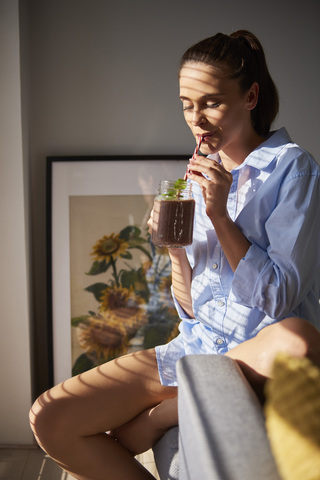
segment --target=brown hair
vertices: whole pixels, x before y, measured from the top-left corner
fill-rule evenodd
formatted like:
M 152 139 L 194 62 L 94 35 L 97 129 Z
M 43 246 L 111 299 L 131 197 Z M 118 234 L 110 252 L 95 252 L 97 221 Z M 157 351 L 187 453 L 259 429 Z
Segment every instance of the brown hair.
M 260 135 L 265 136 L 269 133 L 271 125 L 277 115 L 279 107 L 279 99 L 277 89 L 271 77 L 267 66 L 264 52 L 261 44 L 254 34 L 245 30 L 240 30 L 228 35 L 218 33 L 211 37 L 207 38 L 192 46 L 186 51 L 182 57 L 180 65 L 180 69 L 188 62 L 204 63 L 213 67 L 223 68 L 228 78 L 236 79 L 238 82 L 243 92 L 247 91 L 255 81 L 259 86 L 259 95 L 257 105 L 251 112 L 252 123 L 255 130 Z

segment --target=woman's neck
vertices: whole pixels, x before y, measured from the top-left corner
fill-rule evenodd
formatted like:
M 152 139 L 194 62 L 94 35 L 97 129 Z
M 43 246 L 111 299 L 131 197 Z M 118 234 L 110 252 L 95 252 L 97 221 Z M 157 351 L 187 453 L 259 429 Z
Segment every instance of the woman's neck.
M 235 168 L 244 162 L 248 155 L 254 150 L 262 143 L 267 139 L 261 136 L 254 132 L 251 136 L 244 141 L 238 143 L 238 144 L 219 152 L 222 164 L 225 169 L 230 172 Z

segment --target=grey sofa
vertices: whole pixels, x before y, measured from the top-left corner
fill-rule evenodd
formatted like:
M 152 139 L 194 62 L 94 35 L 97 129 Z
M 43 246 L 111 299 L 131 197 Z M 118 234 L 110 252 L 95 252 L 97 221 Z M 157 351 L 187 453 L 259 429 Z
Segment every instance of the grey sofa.
M 271 452 L 266 432 L 262 408 L 260 404 L 236 362 L 228 357 L 215 355 L 195 355 L 182 358 L 177 365 L 177 373 L 179 385 L 179 427 L 172 428 L 163 436 L 153 448 L 156 464 L 161 480 L 281 480 Z

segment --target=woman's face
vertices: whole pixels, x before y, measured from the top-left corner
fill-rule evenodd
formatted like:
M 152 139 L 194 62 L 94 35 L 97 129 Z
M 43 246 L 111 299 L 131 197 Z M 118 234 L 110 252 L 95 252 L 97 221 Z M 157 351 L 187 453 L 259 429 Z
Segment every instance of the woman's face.
M 207 155 L 221 151 L 232 153 L 232 149 L 244 141 L 244 136 L 252 132 L 252 127 L 250 110 L 256 105 L 257 97 L 257 87 L 245 93 L 241 92 L 239 85 L 236 80 L 223 77 L 220 70 L 205 64 L 192 62 L 184 65 L 181 70 L 179 78 L 180 90 L 180 98 L 182 102 L 185 119 L 193 134 L 197 140 L 202 136 L 201 152 Z

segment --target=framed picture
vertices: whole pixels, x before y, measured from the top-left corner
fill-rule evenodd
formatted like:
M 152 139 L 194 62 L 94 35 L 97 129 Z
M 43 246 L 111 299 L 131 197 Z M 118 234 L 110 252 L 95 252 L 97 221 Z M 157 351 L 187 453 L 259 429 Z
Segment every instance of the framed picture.
M 151 242 L 147 224 L 160 180 L 165 179 L 175 180 L 184 176 L 189 155 L 47 157 L 47 178 L 48 288 L 48 314 L 52 353 L 52 383 L 56 384 L 74 375 L 129 352 L 147 348 L 167 342 L 177 334 L 178 319 L 171 296 L 171 266 L 166 248 L 155 247 Z

